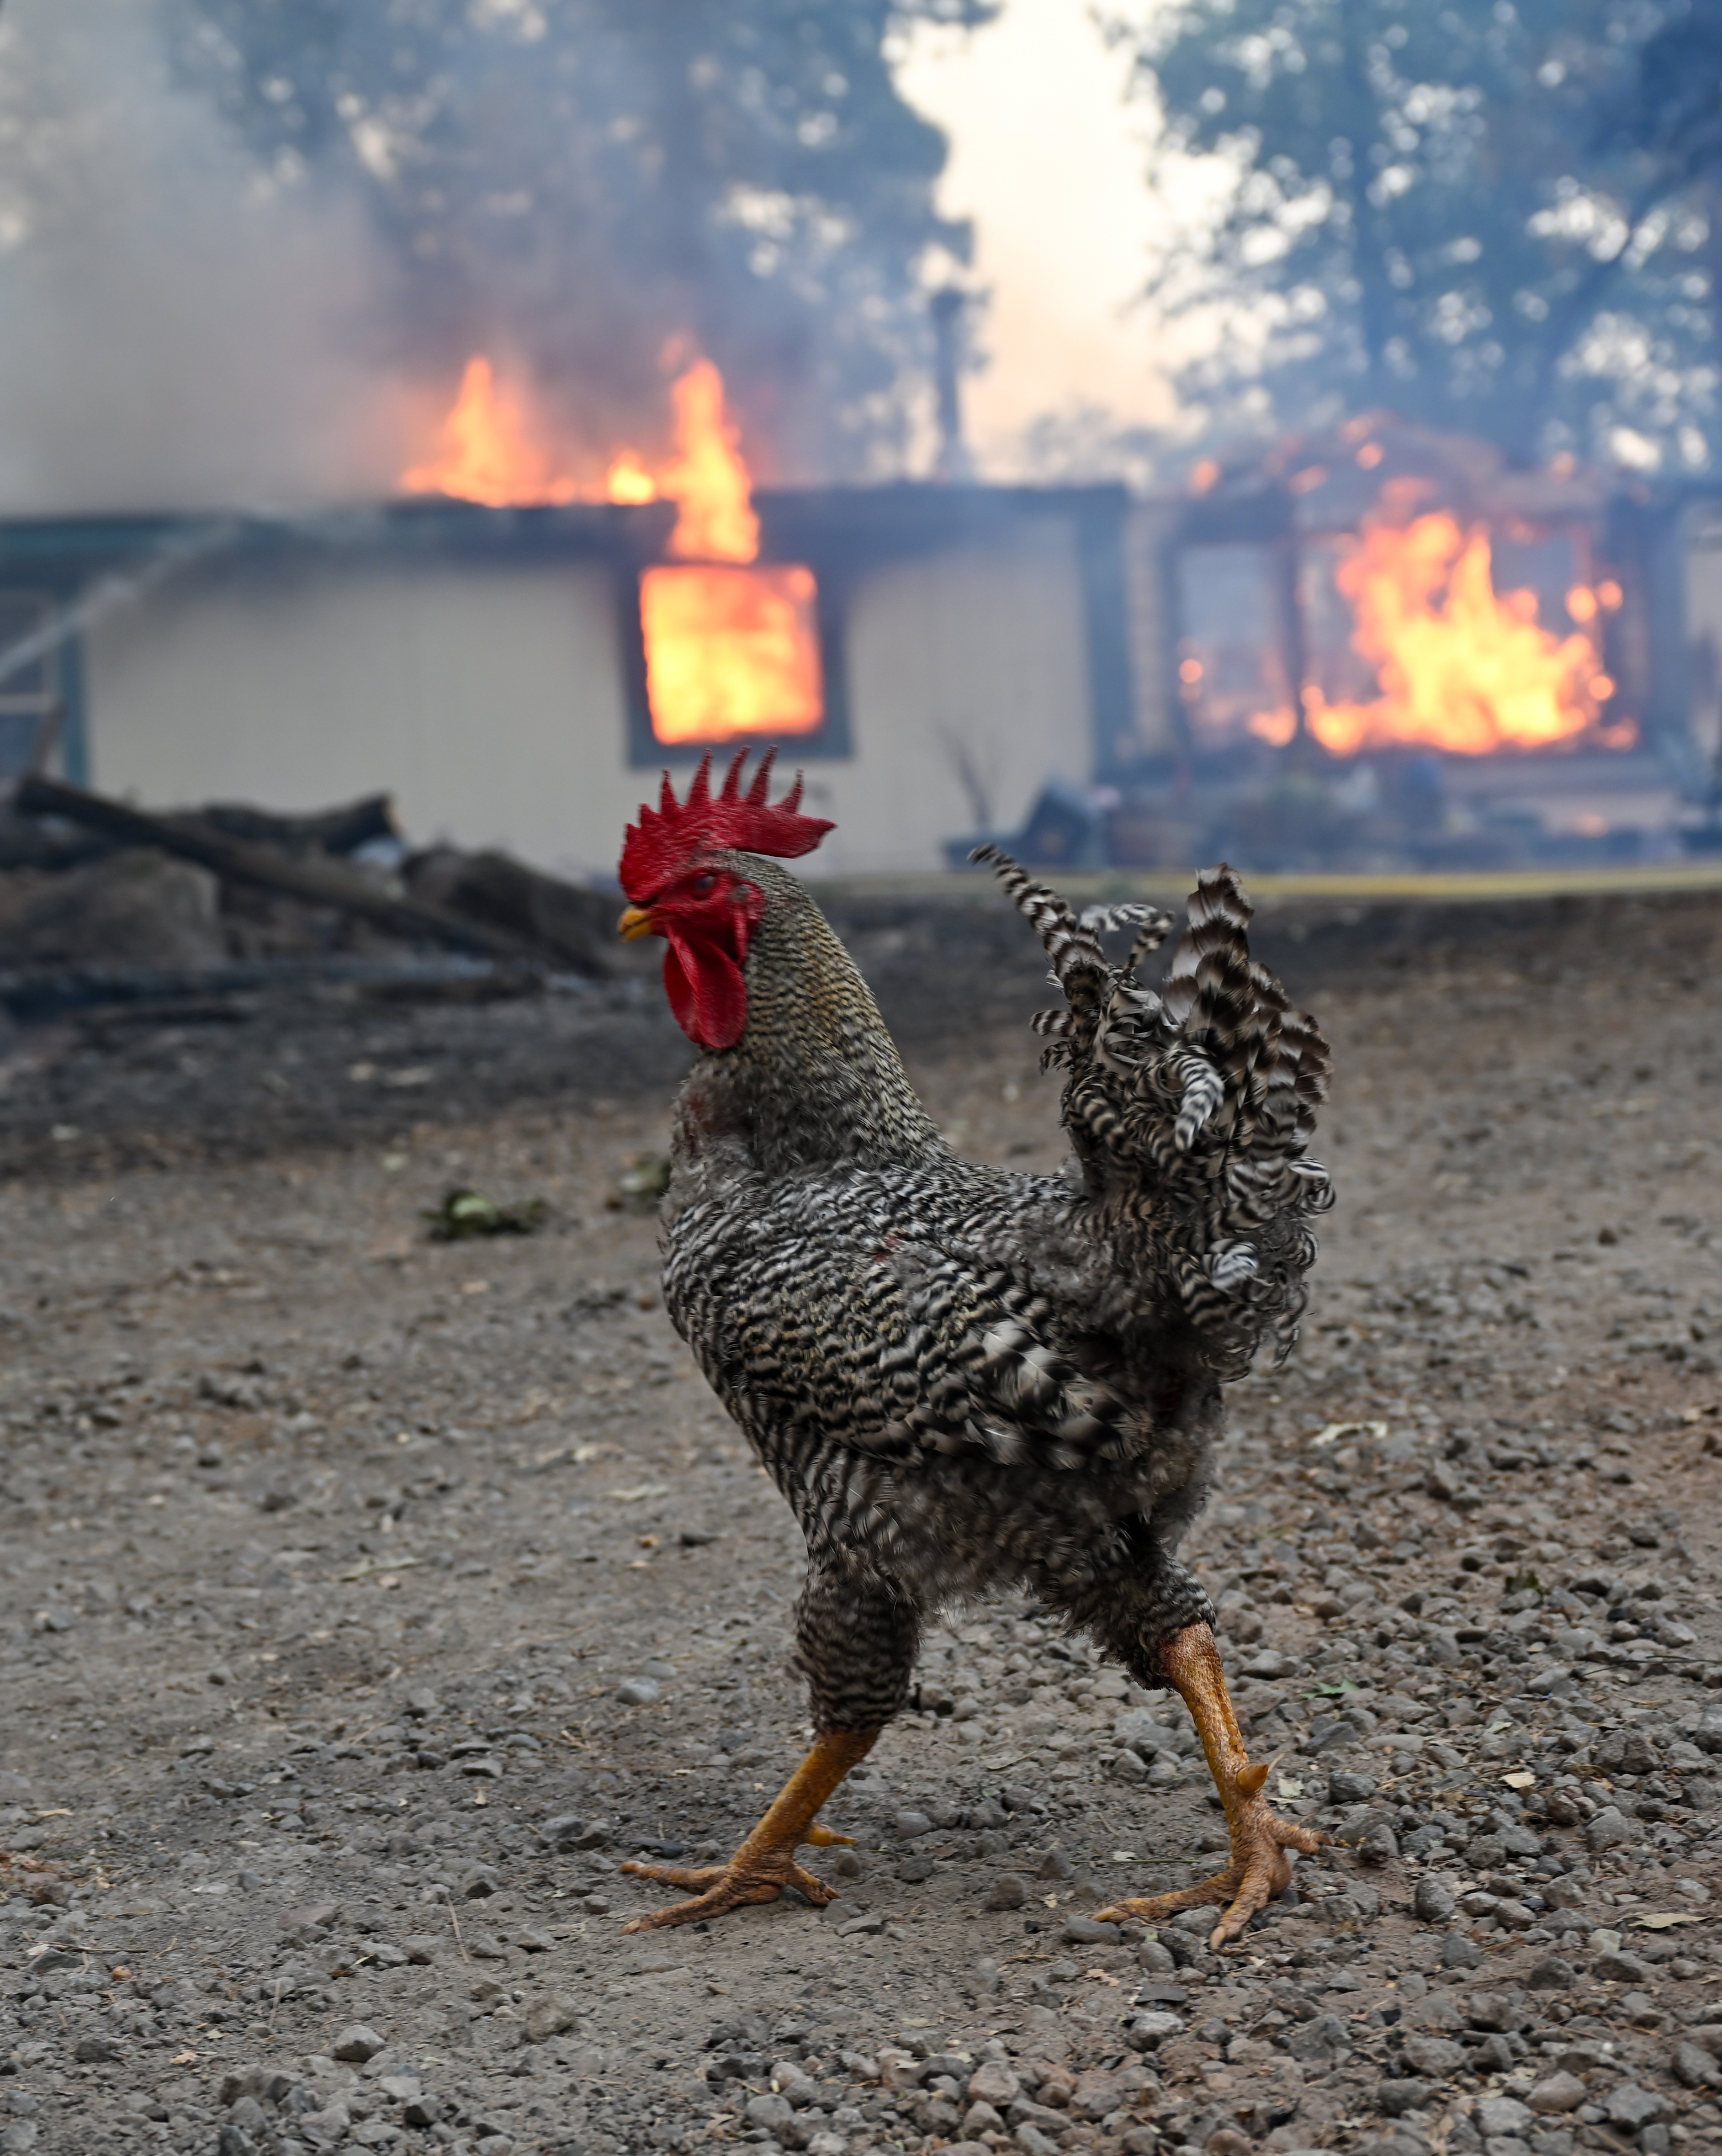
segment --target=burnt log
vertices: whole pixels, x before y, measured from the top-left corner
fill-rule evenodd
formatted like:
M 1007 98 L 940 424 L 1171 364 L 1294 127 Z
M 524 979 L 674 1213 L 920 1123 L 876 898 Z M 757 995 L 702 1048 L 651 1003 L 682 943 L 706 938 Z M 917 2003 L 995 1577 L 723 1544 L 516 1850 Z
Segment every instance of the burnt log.
M 616 928 L 618 899 L 543 874 L 497 850 L 468 854 L 453 848 L 434 848 L 408 860 L 402 874 L 413 898 L 532 943 L 553 954 L 577 972 L 603 976 L 625 970 Z
M 373 839 L 398 838 L 389 796 L 379 793 L 326 810 L 301 815 L 279 815 L 243 804 L 208 803 L 196 809 L 177 812 L 177 820 L 190 825 L 201 824 L 229 838 L 272 847 L 295 858 L 311 854 L 347 856 Z M 124 841 L 88 827 L 61 832 L 44 828 L 42 822 L 13 813 L 9 798 L 0 808 L 0 869 L 32 868 L 54 870 L 74 869 L 115 852 Z
M 390 796 L 379 793 L 322 812 L 284 816 L 244 804 L 208 803 L 186 814 L 186 820 L 203 824 L 223 835 L 244 843 L 270 846 L 297 858 L 315 852 L 333 856 L 348 856 L 373 840 L 398 839 Z
M 18 781 L 11 805 L 17 814 L 57 818 L 102 832 L 127 845 L 151 847 L 199 864 L 227 881 L 262 888 L 316 906 L 334 907 L 409 942 L 432 941 L 460 951 L 494 958 L 518 959 L 542 956 L 530 940 L 416 899 L 398 897 L 344 863 L 314 854 L 298 860 L 274 848 L 228 837 L 195 817 L 161 816 L 59 782 L 29 774 Z

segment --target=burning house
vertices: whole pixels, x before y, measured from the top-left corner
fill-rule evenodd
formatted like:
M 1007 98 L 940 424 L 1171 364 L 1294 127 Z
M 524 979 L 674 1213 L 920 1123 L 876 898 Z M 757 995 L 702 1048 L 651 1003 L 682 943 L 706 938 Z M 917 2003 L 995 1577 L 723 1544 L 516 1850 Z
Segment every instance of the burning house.
M 504 847 L 549 866 L 604 874 L 652 771 L 715 751 L 776 744 L 806 771 L 810 800 L 836 823 L 830 867 L 845 872 L 938 868 L 953 839 L 1020 822 L 1050 778 L 1086 789 L 1133 732 L 1124 490 L 924 485 L 789 491 L 753 488 L 712 366 L 697 360 L 675 382 L 676 456 L 656 471 L 621 450 L 595 486 L 569 477 L 535 434 L 529 409 L 475 360 L 433 454 L 404 473 L 398 501 L 295 521 L 75 518 L 0 525 L 0 603 L 13 643 L 61 617 L 82 625 L 13 673 L 0 751 L 14 769 L 49 744 L 68 777 L 156 803 L 221 796 L 291 809 L 384 786 L 414 835 Z
M 1703 502 L 1652 491 L 1563 459 L 1546 469 L 1516 469 L 1493 446 L 1369 413 L 1318 439 L 1289 441 L 1231 469 L 1201 467 L 1169 547 L 1177 717 L 1194 819 L 1264 865 L 1468 866 L 1636 860 L 1673 855 L 1705 835 L 1718 764 L 1714 706 L 1694 701 L 1694 652 L 1722 606 L 1721 559 L 1698 537 L 1715 519 Z
M 1188 494 L 1133 502 L 1121 487 L 1014 488 L 946 482 L 796 490 L 753 486 L 713 367 L 695 358 L 672 384 L 676 450 L 655 466 L 623 447 L 600 475 L 566 470 L 525 396 L 475 357 L 440 431 L 388 504 L 297 518 L 75 517 L 0 523 L 0 774 L 33 765 L 150 802 L 247 798 L 290 811 L 387 788 L 414 837 L 505 848 L 548 867 L 602 875 L 651 771 L 739 747 L 776 745 L 806 772 L 810 800 L 838 827 L 820 861 L 827 873 L 906 873 L 959 860 L 978 833 L 1005 833 L 1048 865 L 1171 867 L 1224 853 L 1256 869 L 1497 866 L 1668 855 L 1714 827 L 1722 624 L 1722 518 L 1707 503 L 1658 499 L 1576 465 L 1514 470 L 1497 451 L 1376 415 L 1197 476 Z

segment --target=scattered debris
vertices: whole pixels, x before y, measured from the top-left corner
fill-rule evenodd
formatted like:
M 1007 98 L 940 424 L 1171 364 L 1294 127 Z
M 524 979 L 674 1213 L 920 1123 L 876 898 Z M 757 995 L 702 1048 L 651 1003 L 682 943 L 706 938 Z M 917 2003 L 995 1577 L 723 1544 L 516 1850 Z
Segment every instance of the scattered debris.
M 545 1199 L 537 1195 L 512 1204 L 499 1204 L 481 1192 L 466 1188 L 449 1188 L 437 1207 L 423 1209 L 422 1217 L 429 1224 L 430 1240 L 447 1243 L 473 1238 L 534 1234 L 543 1224 L 548 1213 Z
M 654 1211 L 669 1188 L 673 1165 L 667 1156 L 642 1152 L 630 1157 L 617 1176 L 615 1188 L 604 1201 L 609 1210 Z

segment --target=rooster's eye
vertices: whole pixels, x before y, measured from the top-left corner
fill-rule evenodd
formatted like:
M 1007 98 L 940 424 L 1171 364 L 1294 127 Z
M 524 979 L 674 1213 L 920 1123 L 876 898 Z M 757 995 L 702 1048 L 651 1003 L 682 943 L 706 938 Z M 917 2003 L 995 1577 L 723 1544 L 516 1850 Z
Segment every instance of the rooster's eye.
M 715 888 L 717 879 L 714 874 L 706 873 L 697 878 L 693 882 L 692 890 L 696 896 L 705 896 Z

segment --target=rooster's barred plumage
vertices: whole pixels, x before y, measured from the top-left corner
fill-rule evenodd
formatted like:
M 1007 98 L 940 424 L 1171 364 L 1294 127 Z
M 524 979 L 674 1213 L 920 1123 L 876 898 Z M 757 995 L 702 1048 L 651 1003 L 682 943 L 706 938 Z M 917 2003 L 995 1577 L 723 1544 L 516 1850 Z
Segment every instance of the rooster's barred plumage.
M 815 1727 L 851 1762 L 907 1699 L 922 1627 L 943 1604 L 991 1587 L 1022 1586 L 1105 1645 L 1143 1685 L 1178 1684 L 1199 1714 L 1189 1642 L 1205 1640 L 1212 1609 L 1175 1549 L 1207 1491 L 1221 1386 L 1269 1342 L 1282 1355 L 1293 1345 L 1315 1245 L 1308 1224 L 1332 1193 L 1306 1149 L 1329 1073 L 1326 1044 L 1247 952 L 1248 905 L 1231 869 L 1204 873 L 1159 989 L 1139 977 L 1172 923 L 1148 908 L 1076 912 L 994 848 L 982 850 L 1045 944 L 1065 1007 L 1035 1022 L 1066 1078 L 1062 1111 L 1075 1157 L 1059 1175 L 1015 1173 L 958 1158 L 919 1104 L 862 978 L 799 881 L 701 820 L 728 802 L 763 814 L 763 784 L 738 794 L 739 762 L 710 811 L 704 784 L 642 826 L 654 856 L 624 855 L 625 932 L 665 933 L 676 1014 L 704 1048 L 681 1094 L 663 1231 L 666 1308 L 797 1517 L 810 1555 L 796 1633 Z M 667 1918 L 763 1896 L 755 1837 L 732 1866 L 698 1880 L 712 1891 Z M 1123 964 L 1108 963 L 1102 936 L 1123 926 L 1138 931 Z M 804 850 L 799 827 L 768 844 L 775 853 Z M 1299 1831 L 1275 1822 L 1274 1864 Z M 1249 1779 L 1240 1738 L 1226 1773 Z M 1209 1749 L 1225 1790 L 1222 1732 Z

